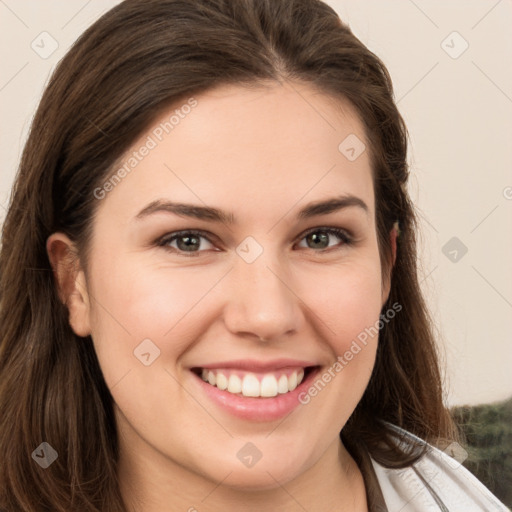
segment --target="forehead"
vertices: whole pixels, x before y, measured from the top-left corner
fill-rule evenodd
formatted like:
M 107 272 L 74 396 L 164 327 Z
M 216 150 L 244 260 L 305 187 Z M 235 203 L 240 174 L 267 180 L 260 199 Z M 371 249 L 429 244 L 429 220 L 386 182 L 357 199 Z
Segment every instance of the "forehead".
M 150 201 L 165 199 L 216 205 L 229 205 L 229 211 L 246 211 L 247 215 L 263 217 L 263 210 L 284 210 L 315 200 L 342 194 L 352 194 L 362 198 L 373 211 L 373 184 L 364 128 L 354 108 L 345 100 L 328 96 L 305 84 L 284 82 L 258 87 L 224 85 L 180 101 L 163 111 L 118 162 L 116 169 L 124 165 L 126 177 L 108 195 L 104 207 L 108 203 L 134 215 Z

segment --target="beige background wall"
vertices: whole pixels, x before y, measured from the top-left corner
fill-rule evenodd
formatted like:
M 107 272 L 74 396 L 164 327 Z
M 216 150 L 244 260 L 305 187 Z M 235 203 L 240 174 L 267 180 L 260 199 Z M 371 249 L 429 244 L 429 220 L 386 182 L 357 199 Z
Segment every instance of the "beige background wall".
M 411 136 L 411 193 L 422 218 L 421 248 L 422 284 L 440 330 L 447 366 L 447 387 L 450 404 L 478 403 L 503 399 L 512 395 L 512 112 L 512 39 L 509 28 L 512 24 L 512 3 L 508 0 L 414 0 L 328 0 L 356 35 L 385 62 L 393 78 L 399 107 L 408 125 Z M 119 2 L 112 0 L 0 0 L 1 71 L 0 80 L 0 157 L 0 222 L 4 215 L 10 188 L 28 129 L 43 88 L 53 68 L 79 34 L 104 12 Z

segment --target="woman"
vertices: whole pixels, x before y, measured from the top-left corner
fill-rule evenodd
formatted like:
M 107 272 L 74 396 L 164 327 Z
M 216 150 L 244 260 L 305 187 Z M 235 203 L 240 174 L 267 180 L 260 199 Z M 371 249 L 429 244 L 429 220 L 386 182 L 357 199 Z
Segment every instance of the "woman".
M 502 510 L 506 508 L 449 454 L 457 445 L 457 430 L 444 404 L 432 326 L 416 278 L 415 214 L 407 192 L 406 129 L 393 101 L 391 81 L 382 63 L 364 47 L 326 4 L 312 0 L 126 0 L 107 13 L 83 34 L 59 65 L 43 96 L 24 151 L 4 229 L 1 255 L 0 440 L 4 462 L 0 470 L 0 506 L 7 511 L 82 511 L 353 510 Z

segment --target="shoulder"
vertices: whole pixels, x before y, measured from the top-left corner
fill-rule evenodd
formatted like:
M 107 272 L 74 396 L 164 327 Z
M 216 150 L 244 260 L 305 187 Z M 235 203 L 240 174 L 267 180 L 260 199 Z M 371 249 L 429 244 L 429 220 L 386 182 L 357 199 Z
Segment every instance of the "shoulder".
M 421 459 L 411 466 L 403 469 L 387 469 L 371 458 L 372 464 L 386 503 L 388 510 L 398 510 L 402 512 L 445 511 L 463 510 L 467 512 L 509 512 L 509 509 L 496 498 L 481 482 L 455 459 L 431 445 L 427 445 L 427 452 Z M 393 427 L 405 442 L 422 441 L 405 430 Z

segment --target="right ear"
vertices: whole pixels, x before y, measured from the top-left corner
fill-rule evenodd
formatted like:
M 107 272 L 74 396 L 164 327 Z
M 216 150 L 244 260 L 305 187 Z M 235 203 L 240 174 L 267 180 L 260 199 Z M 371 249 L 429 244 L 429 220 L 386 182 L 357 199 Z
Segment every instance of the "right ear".
M 78 336 L 85 337 L 91 334 L 90 323 L 90 303 L 85 276 L 80 264 L 75 245 L 64 233 L 53 233 L 47 240 L 46 245 L 46 249 L 52 268 L 60 300 L 66 305 L 69 311 L 69 322 L 73 330 Z

